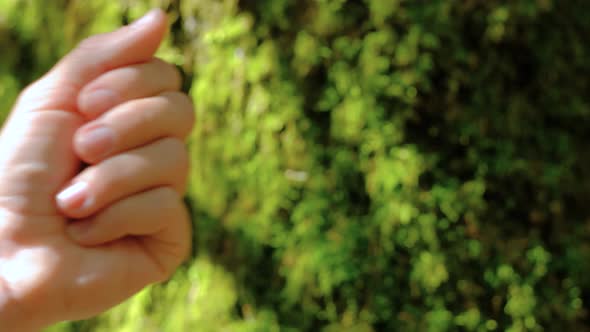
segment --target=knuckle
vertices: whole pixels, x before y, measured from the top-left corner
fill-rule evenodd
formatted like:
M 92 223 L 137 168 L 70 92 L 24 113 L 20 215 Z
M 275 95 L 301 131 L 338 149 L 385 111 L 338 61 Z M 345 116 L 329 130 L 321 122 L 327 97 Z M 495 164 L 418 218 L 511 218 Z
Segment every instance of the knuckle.
M 183 185 L 190 170 L 190 159 L 188 153 L 186 149 L 184 149 L 180 155 L 178 165 L 179 169 L 179 173 L 182 177 L 183 181 Z
M 170 160 L 173 164 L 173 168 L 181 174 L 185 174 L 188 173 L 189 167 L 189 159 L 187 150 L 184 143 L 180 140 L 176 138 L 170 137 L 162 139 L 162 146 L 164 150 L 168 152 L 171 156 Z
M 169 162 L 169 166 L 168 174 L 172 175 L 169 179 L 169 184 L 172 185 L 178 194 L 183 194 L 187 188 L 187 181 L 190 168 L 190 159 L 186 148 L 183 142 L 176 138 L 165 138 L 163 144 L 164 144 L 163 148 L 170 154 Z
M 190 126 L 192 128 L 196 119 L 195 120 L 194 104 L 192 98 L 186 94 L 182 93 L 180 97 L 184 106 L 182 109 L 184 113 L 187 118 L 187 122 Z
M 170 187 L 164 187 L 157 189 L 156 196 L 159 199 L 165 199 L 163 208 L 168 210 L 163 217 L 166 222 L 166 237 L 174 240 L 170 241 L 162 242 L 162 246 L 159 247 L 158 257 L 161 275 L 159 281 L 163 281 L 169 279 L 175 272 L 178 266 L 189 256 L 191 247 L 191 235 L 192 231 L 189 214 L 177 193 Z
M 175 98 L 176 98 L 178 103 L 181 105 L 183 110 L 187 111 L 191 110 L 191 114 L 194 107 L 194 105 L 192 99 L 186 94 L 181 92 L 177 92 L 173 94 Z
M 177 192 L 172 188 L 167 186 L 165 187 L 161 187 L 156 190 L 155 194 L 159 203 L 161 203 L 164 208 L 168 211 L 174 211 L 178 210 L 179 206 L 179 196 Z
M 182 85 L 182 77 L 181 73 L 178 68 L 174 65 L 158 58 L 154 58 L 151 62 L 153 64 L 156 71 L 160 76 L 165 75 L 167 82 L 172 82 L 171 86 L 173 90 L 179 90 Z
M 184 151 L 185 149 L 184 143 L 178 139 L 173 137 L 166 137 L 161 140 L 161 143 L 166 150 L 175 155 L 177 155 Z
M 179 69 L 175 66 L 171 64 L 166 63 L 166 65 L 171 76 L 171 80 L 173 83 L 173 89 L 176 90 L 180 90 L 182 86 L 182 82 L 183 80 L 182 75 Z
M 173 108 L 179 113 L 179 123 L 181 124 L 182 132 L 182 136 L 188 135 L 192 129 L 196 120 L 193 101 L 187 94 L 179 92 L 174 92 L 172 93 L 168 93 L 168 95 L 174 105 L 177 106 Z
M 181 239 L 178 244 L 177 257 L 177 265 L 179 265 L 190 256 L 190 254 L 192 247 L 192 243 L 191 239 L 193 230 L 189 213 L 186 207 L 182 204 L 182 208 L 180 211 L 181 215 L 178 219 L 181 233 L 184 235 L 179 238 Z
M 154 196 L 157 200 L 160 211 L 165 219 L 176 222 L 183 222 L 186 215 L 185 211 L 185 207 L 178 192 L 174 188 L 170 186 L 166 186 L 155 189 Z

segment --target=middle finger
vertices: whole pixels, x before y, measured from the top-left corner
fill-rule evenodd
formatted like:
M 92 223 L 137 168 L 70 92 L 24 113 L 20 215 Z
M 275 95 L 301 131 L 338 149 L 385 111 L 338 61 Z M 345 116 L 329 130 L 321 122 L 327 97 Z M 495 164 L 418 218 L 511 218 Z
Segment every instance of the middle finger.
M 142 146 L 164 137 L 175 137 L 182 140 L 190 133 L 194 122 L 194 113 L 191 100 L 187 95 L 177 92 L 167 92 L 158 96 L 130 101 L 114 108 L 99 118 L 85 125 L 77 131 L 74 140 L 74 147 L 77 154 L 83 161 L 89 164 L 94 164 L 118 153 Z

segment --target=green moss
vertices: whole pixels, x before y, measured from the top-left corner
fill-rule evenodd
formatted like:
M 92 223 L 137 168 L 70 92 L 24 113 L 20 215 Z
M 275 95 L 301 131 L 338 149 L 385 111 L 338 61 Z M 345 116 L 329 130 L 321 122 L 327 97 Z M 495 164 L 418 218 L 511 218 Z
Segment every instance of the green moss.
M 587 245 L 590 185 L 588 149 L 590 125 L 590 47 L 582 32 L 590 30 L 590 5 L 533 0 L 471 2 L 433 1 L 333 0 L 311 1 L 196 1 L 0 1 L 0 105 L 5 115 L 18 90 L 42 73 L 83 36 L 110 29 L 139 15 L 154 5 L 168 9 L 173 31 L 158 55 L 181 66 L 187 72 L 198 120 L 190 142 L 192 169 L 189 198 L 194 216 L 196 256 L 167 284 L 151 288 L 100 318 L 58 326 L 49 331 L 277 331 L 497 331 L 584 330 L 587 304 L 582 300 L 590 289 L 590 250 Z

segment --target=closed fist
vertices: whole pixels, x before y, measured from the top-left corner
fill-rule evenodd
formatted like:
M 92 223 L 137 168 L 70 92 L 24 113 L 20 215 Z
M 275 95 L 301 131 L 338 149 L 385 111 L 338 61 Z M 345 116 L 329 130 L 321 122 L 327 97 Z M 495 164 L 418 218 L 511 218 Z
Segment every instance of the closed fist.
M 165 33 L 166 27 L 165 13 L 157 10 L 151 12 L 135 23 L 111 33 L 92 37 L 84 41 L 49 72 L 22 93 L 3 129 L 0 138 L 0 324 L 8 331 L 33 331 L 62 320 L 77 320 L 95 315 L 113 306 L 152 283 L 167 280 L 190 250 L 190 225 L 187 212 L 182 202 L 189 166 L 184 141 L 192 129 L 194 114 L 191 100 L 180 91 L 181 79 L 175 67 L 153 57 Z

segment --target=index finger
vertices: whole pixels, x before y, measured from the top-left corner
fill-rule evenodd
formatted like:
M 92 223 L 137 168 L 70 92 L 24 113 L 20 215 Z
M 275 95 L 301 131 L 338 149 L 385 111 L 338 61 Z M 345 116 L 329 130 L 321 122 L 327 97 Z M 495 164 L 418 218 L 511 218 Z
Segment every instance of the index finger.
M 96 118 L 116 106 L 131 100 L 155 96 L 164 92 L 179 91 L 182 81 L 180 73 L 176 67 L 154 57 L 151 61 L 145 63 L 133 65 L 112 70 L 102 75 L 83 88 L 78 98 L 78 108 L 81 113 L 92 119 Z

